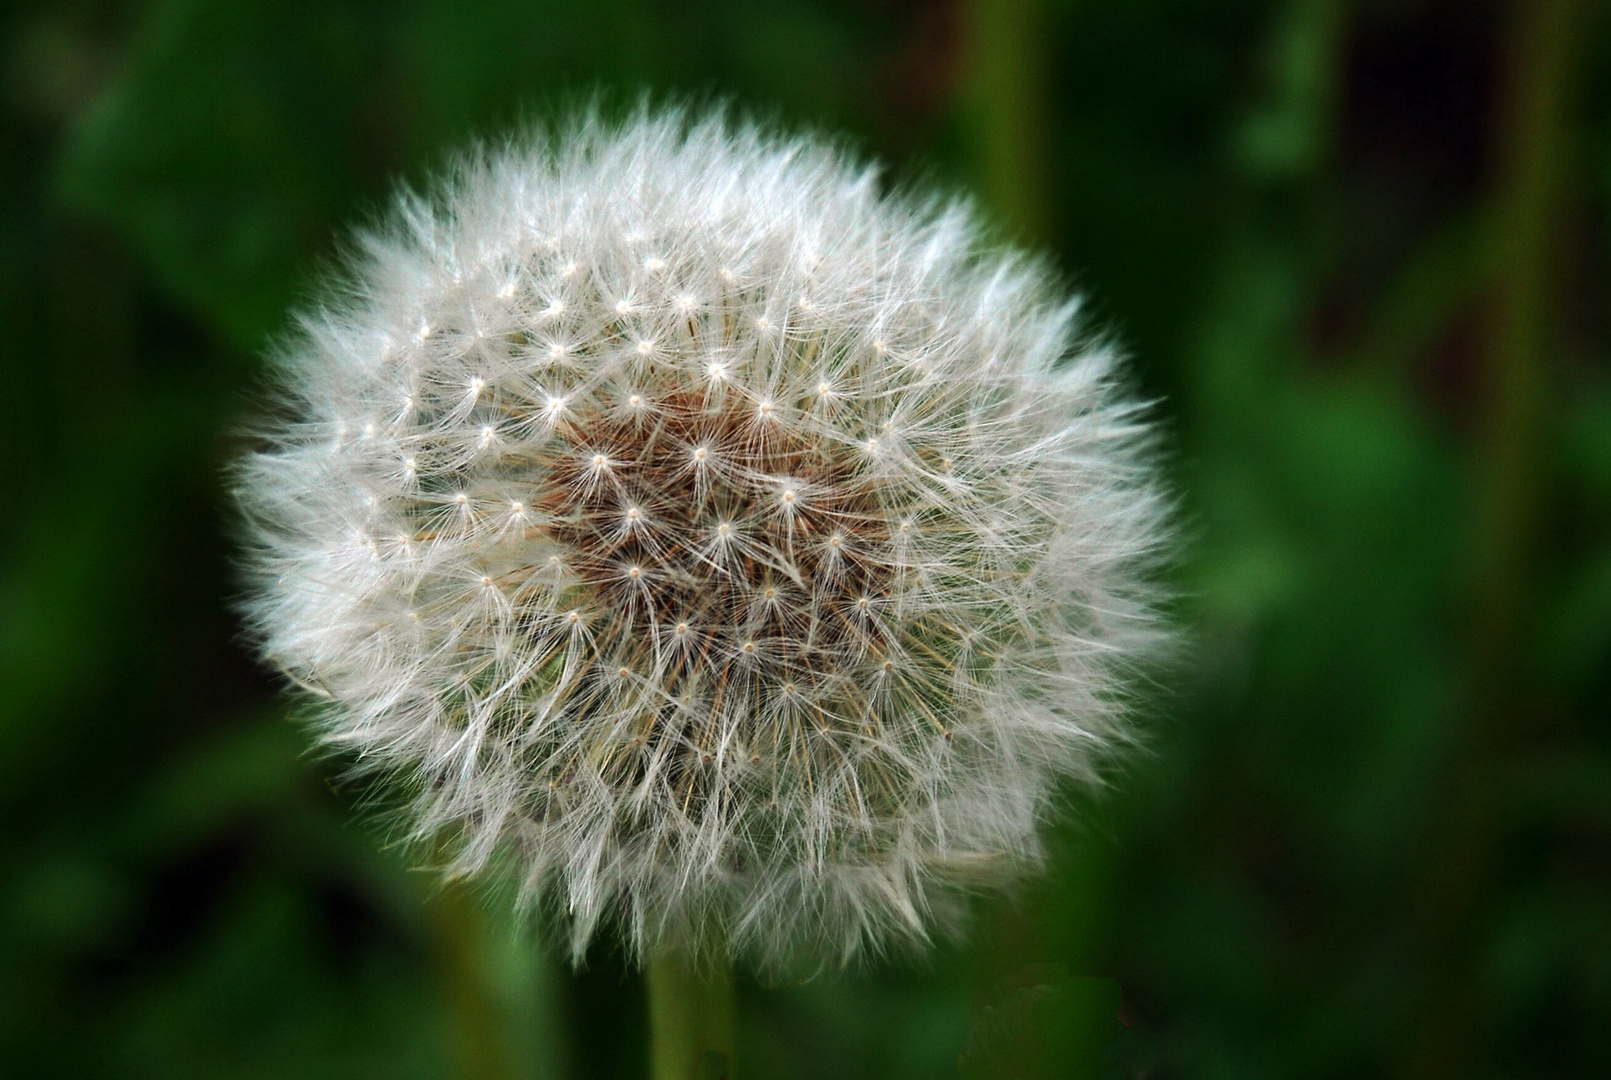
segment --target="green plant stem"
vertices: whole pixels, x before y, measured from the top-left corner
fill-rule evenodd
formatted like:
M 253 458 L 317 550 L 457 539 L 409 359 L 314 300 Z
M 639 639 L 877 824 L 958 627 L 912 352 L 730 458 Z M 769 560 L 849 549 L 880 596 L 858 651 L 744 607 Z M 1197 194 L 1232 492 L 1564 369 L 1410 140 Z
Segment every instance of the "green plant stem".
M 1047 141 L 1048 130 L 1047 0 L 964 0 L 960 8 L 965 66 L 957 103 L 965 135 L 971 175 L 985 210 L 1008 231 L 1014 241 L 1031 246 L 1045 245 L 1053 232 Z M 988 945 L 975 951 L 978 967 L 975 976 L 980 1002 L 991 1000 L 1002 980 L 1030 964 L 1046 960 L 1049 949 L 1045 931 L 1044 889 L 1038 889 L 1027 900 L 995 898 L 981 907 L 978 937 Z M 1101 885 L 1089 890 L 1092 897 L 1102 893 Z
M 734 1000 L 732 977 L 725 967 L 697 970 L 683 951 L 665 950 L 651 956 L 646 970 L 651 1034 L 651 1080 L 731 1080 L 735 1079 Z
M 450 883 L 428 905 L 445 995 L 452 1046 L 453 1074 L 466 1080 L 505 1080 L 511 1073 L 506 1035 L 498 1021 L 499 1010 L 489 984 L 486 963 L 477 948 L 487 932 L 482 914 L 461 883 Z
M 1046 66 L 1044 0 L 968 0 L 963 9 L 968 66 L 962 90 L 964 118 L 971 137 L 976 182 L 990 211 L 1013 231 L 1014 239 L 1031 245 L 1045 242 L 1050 231 L 1050 204 L 1044 142 L 1047 126 L 1045 94 Z
M 1548 383 L 1556 232 L 1561 224 L 1562 177 L 1580 0 L 1513 0 L 1506 42 L 1509 53 L 1500 120 L 1492 293 L 1482 374 L 1483 405 L 1478 421 L 1479 486 L 1471 520 L 1471 574 L 1465 724 L 1448 767 L 1442 827 L 1435 836 L 1438 850 L 1425 880 L 1418 919 L 1428 978 L 1425 1014 L 1412 1032 L 1403 1075 L 1413 1080 L 1452 1080 L 1469 1075 L 1485 1055 L 1487 1032 L 1477 954 L 1487 934 L 1484 906 L 1504 829 L 1501 805 L 1506 763 L 1531 710 L 1525 685 L 1534 534 L 1538 524 Z

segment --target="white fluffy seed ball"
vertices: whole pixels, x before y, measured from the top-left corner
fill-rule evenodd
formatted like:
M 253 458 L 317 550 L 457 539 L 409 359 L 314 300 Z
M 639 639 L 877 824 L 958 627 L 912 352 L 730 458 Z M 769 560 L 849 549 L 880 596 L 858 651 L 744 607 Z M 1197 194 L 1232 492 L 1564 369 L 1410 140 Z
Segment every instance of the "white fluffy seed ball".
M 251 619 L 268 658 L 316 696 L 319 738 L 409 791 L 411 836 L 452 853 L 451 874 L 513 871 L 525 902 L 555 915 L 579 958 L 600 925 L 615 927 L 636 955 L 667 945 L 734 952 L 765 968 L 809 958 L 843 963 L 954 928 L 966 890 L 1008 883 L 1039 860 L 1037 826 L 1060 779 L 1090 782 L 1128 737 L 1122 689 L 1135 663 L 1159 637 L 1147 578 L 1165 518 L 1137 405 L 1116 392 L 1113 354 L 1076 343 L 1073 303 L 1034 260 L 986 247 L 966 206 L 882 195 L 875 174 L 817 138 L 779 138 L 745 124 L 645 109 L 623 125 L 589 120 L 461 161 L 431 198 L 404 195 L 386 225 L 364 236 L 345 287 L 310 315 L 278 359 L 288 409 L 240 471 L 239 492 L 253 526 Z

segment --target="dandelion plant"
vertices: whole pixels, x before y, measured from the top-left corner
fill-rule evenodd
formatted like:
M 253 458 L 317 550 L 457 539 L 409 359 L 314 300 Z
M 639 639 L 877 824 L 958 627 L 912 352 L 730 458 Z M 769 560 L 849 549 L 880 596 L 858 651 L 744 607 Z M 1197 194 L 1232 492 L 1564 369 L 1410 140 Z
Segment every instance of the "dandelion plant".
M 1038 831 L 1059 782 L 1095 783 L 1131 736 L 1124 688 L 1160 635 L 1149 571 L 1167 530 L 1142 406 L 1125 394 L 1113 349 L 1080 329 L 1077 305 L 1040 261 L 990 243 L 966 203 L 884 190 L 878 173 L 820 137 L 782 137 L 732 118 L 644 108 L 623 123 L 587 118 L 462 157 L 429 194 L 404 193 L 384 221 L 361 234 L 345 274 L 278 352 L 281 405 L 237 481 L 252 526 L 250 619 L 266 656 L 308 692 L 319 741 L 408 793 L 407 833 L 456 875 L 506 875 L 577 960 L 602 930 L 643 960 L 674 953 L 684 965 L 728 956 L 762 970 L 851 963 L 956 930 L 968 892 L 1010 884 L 1040 861 Z

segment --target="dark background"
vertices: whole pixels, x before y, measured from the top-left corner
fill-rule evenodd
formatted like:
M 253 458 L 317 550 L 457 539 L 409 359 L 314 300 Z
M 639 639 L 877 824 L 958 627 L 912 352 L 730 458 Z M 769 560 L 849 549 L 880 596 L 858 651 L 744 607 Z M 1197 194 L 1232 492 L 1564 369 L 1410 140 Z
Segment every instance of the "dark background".
M 1592 0 L 1000 0 L 646 1 L 22 0 L 0 11 L 0 1026 L 0 1075 L 47 1078 L 638 1077 L 645 1069 L 643 991 L 608 948 L 573 976 L 472 890 L 444 890 L 392 850 L 290 719 L 291 705 L 237 639 L 224 469 L 269 340 L 338 250 L 341 230 L 379 211 L 397 178 L 420 180 L 474 135 L 496 135 L 597 87 L 724 96 L 784 122 L 844 132 L 901 178 L 971 188 L 1016 238 L 1049 249 L 1127 348 L 1170 429 L 1169 469 L 1183 506 L 1179 615 L 1191 647 L 1149 696 L 1150 752 L 1053 835 L 1054 869 L 1014 900 L 980 903 L 977 934 L 920 970 L 894 967 L 798 985 L 741 988 L 741 1058 L 747 1078 L 1090 1076 L 1164 1078 L 1597 1077 L 1611 1075 L 1611 14 Z

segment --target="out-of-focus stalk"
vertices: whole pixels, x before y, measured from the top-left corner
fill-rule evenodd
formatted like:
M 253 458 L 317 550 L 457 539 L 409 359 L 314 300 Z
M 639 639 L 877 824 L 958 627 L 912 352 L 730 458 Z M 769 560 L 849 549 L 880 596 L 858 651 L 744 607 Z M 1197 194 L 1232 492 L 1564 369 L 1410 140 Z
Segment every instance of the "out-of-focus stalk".
M 1045 113 L 1047 66 L 1044 29 L 1045 0 L 966 0 L 963 13 L 967 70 L 962 95 L 976 182 L 990 212 L 1014 231 L 1016 240 L 1031 244 L 1045 242 L 1050 229 L 1045 137 L 1048 128 Z
M 486 930 L 484 916 L 460 883 L 448 884 L 428 905 L 444 987 L 452 1047 L 451 1075 L 468 1080 L 506 1080 L 511 1074 L 508 1039 L 500 1024 L 497 1003 L 489 987 L 487 970 L 477 948 Z
M 1481 892 L 1490 875 L 1501 828 L 1502 765 L 1514 732 L 1528 721 L 1522 664 L 1526 651 L 1531 549 L 1539 514 L 1542 427 L 1547 394 L 1553 243 L 1558 229 L 1568 93 L 1571 88 L 1579 0 L 1514 0 L 1504 38 L 1509 54 L 1499 118 L 1491 307 L 1481 374 L 1483 402 L 1477 425 L 1478 484 L 1471 522 L 1470 626 L 1465 721 L 1449 772 L 1444 823 L 1420 908 L 1420 928 L 1428 958 L 1427 1010 L 1411 1038 L 1404 1073 L 1415 1080 L 1448 1080 L 1467 1075 L 1482 1053 L 1483 1021 L 1474 943 L 1483 940 Z
M 734 997 L 731 975 L 725 970 L 695 968 L 685 953 L 667 949 L 651 957 L 646 968 L 651 1034 L 651 1080 L 735 1080 Z
M 1045 138 L 1047 134 L 1045 0 L 961 0 L 964 66 L 959 101 L 969 155 L 968 171 L 989 215 L 1010 229 L 1014 240 L 1027 245 L 1044 245 L 1051 230 Z M 977 977 L 984 997 L 994 993 L 999 980 L 1025 965 L 1046 960 L 1048 941 L 1033 898 L 994 902 L 984 913 L 981 938 L 988 942 Z

